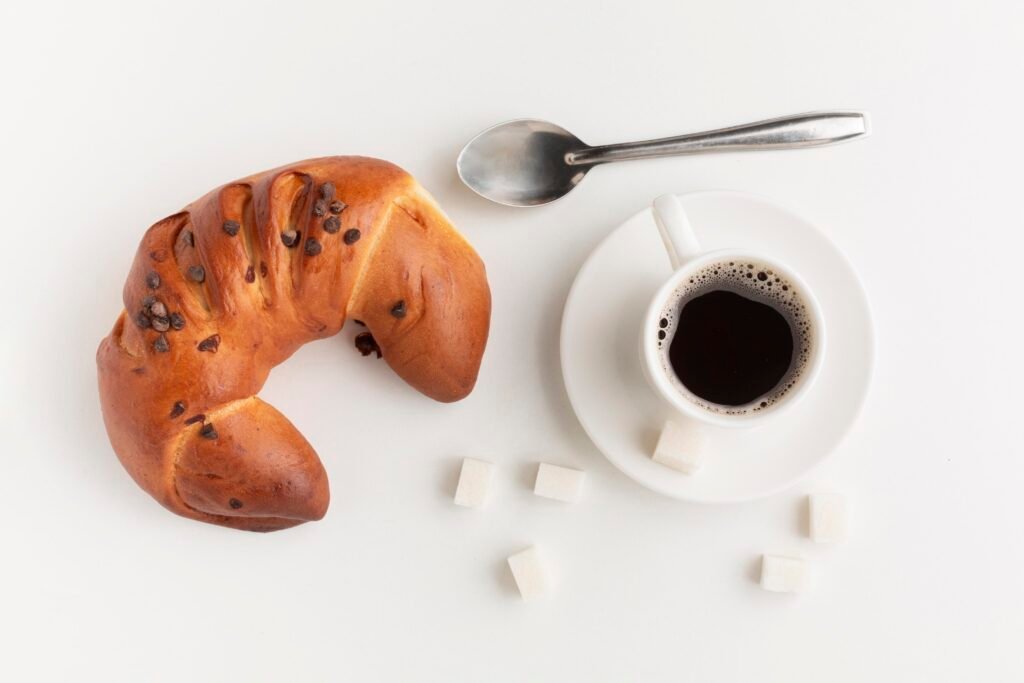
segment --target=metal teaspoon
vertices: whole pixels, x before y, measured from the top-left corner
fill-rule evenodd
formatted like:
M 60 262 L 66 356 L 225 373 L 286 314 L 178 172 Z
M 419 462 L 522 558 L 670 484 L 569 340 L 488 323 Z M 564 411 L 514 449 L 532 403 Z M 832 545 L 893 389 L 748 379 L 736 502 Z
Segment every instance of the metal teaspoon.
M 556 200 L 571 192 L 594 166 L 611 162 L 718 151 L 790 149 L 827 145 L 859 138 L 868 134 L 867 113 L 851 111 L 835 111 L 798 114 L 704 132 L 646 141 L 596 146 L 589 146 L 561 127 L 542 120 L 519 119 L 497 125 L 481 132 L 464 147 L 457 160 L 458 174 L 465 184 L 481 196 L 504 205 L 521 207 L 542 205 Z

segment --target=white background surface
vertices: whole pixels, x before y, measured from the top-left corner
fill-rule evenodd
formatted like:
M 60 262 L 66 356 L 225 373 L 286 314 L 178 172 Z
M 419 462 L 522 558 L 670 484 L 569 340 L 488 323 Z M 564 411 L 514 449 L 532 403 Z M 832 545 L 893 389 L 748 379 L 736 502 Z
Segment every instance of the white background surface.
M 1022 212 L 1021 208 L 1022 22 L 1021 3 L 825 2 L 798 2 L 357 3 L 5 3 L 0 11 L 0 185 L 6 257 L 0 271 L 4 520 L 0 537 L 0 677 L 7 679 L 119 680 L 768 681 L 1020 680 L 1024 675 L 1023 495 L 1020 438 Z M 331 477 L 333 503 L 325 521 L 272 535 L 245 534 L 180 519 L 164 511 L 130 481 L 108 446 L 98 410 L 93 352 L 119 312 L 122 283 L 142 230 L 218 184 L 284 162 L 330 153 L 362 153 L 394 160 L 418 176 L 472 241 L 487 263 L 494 296 L 492 336 L 476 393 L 454 407 L 433 404 L 351 349 L 351 331 L 303 349 L 273 375 L 262 395 L 289 416 L 319 450 Z M 704 188 L 746 189 L 790 202 L 823 227 L 857 265 L 874 304 L 880 350 L 874 389 L 861 421 L 830 463 L 797 489 L 759 503 L 703 508 L 657 497 L 618 474 L 588 443 L 567 405 L 558 369 L 557 336 L 562 305 L 576 268 L 605 233 L 660 193 Z M 653 161 L 598 169 L 570 199 L 547 208 L 519 212 L 488 204 L 459 185 L 452 163 L 461 145 L 481 128 L 518 115 L 548 117 L 594 143 L 670 134 L 829 107 L 861 107 L 874 115 L 870 140 L 831 149 Z M 845 491 L 856 510 L 852 538 L 839 548 L 816 547 L 798 535 L 799 494 L 818 486 Z M 797 599 L 763 592 L 753 581 L 759 553 L 805 553 L 818 571 L 816 590 Z M 513 590 L 504 557 L 534 542 L 542 547 L 558 582 L 553 600 L 524 606 Z M 499 464 L 493 498 L 484 512 L 456 508 L 450 500 L 459 459 L 469 454 Z M 587 470 L 585 498 L 572 507 L 533 497 L 529 486 L 539 459 Z

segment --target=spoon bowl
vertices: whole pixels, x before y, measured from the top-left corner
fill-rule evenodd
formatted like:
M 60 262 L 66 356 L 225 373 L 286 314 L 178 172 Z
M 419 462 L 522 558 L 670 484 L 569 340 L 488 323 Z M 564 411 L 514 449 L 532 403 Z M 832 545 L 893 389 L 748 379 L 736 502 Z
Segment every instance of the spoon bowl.
M 464 147 L 457 160 L 457 167 L 460 178 L 471 189 L 485 198 L 509 206 L 536 206 L 552 202 L 570 192 L 582 179 L 592 165 L 570 166 L 566 161 L 566 154 L 588 147 L 565 129 L 546 121 L 526 119 L 520 119 L 499 124 L 481 132 Z
M 865 136 L 869 131 L 866 113 L 851 111 L 800 114 L 704 132 L 646 141 L 600 146 L 588 146 L 567 130 L 550 122 L 531 119 L 518 119 L 497 125 L 481 132 L 464 147 L 457 160 L 457 170 L 462 181 L 477 194 L 503 205 L 521 207 L 544 205 L 561 198 L 577 186 L 591 168 L 601 163 L 717 151 L 788 149 L 828 145 Z

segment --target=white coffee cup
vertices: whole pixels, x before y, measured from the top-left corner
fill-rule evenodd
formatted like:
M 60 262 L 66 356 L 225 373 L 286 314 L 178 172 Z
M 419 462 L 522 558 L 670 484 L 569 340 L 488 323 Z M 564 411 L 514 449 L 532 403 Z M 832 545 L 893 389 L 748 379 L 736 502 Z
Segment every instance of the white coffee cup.
M 825 321 L 818 302 L 802 278 L 789 267 L 775 259 L 740 248 L 702 251 L 680 201 L 675 195 L 665 195 L 654 200 L 652 210 L 674 272 L 654 295 L 646 313 L 641 334 L 641 361 L 649 383 L 659 396 L 678 413 L 677 419 L 694 422 L 695 426 L 746 427 L 755 426 L 773 418 L 797 403 L 810 389 L 821 369 L 825 351 Z M 692 393 L 675 374 L 668 360 L 667 347 L 673 337 L 659 339 L 660 322 L 672 303 L 686 304 L 685 290 L 693 290 L 698 297 L 701 291 L 688 283 L 719 265 L 731 263 L 742 264 L 758 264 L 758 269 L 770 271 L 773 282 L 786 283 L 786 303 L 796 309 L 807 330 L 803 336 L 806 352 L 799 348 L 801 358 L 792 360 L 790 375 L 781 382 L 792 382 L 791 386 L 767 392 L 764 402 L 760 397 L 743 406 L 727 406 L 715 404 Z M 674 334 L 686 334 L 686 330 L 674 330 Z M 710 284 L 706 291 L 716 288 Z M 781 285 L 774 292 L 780 294 Z

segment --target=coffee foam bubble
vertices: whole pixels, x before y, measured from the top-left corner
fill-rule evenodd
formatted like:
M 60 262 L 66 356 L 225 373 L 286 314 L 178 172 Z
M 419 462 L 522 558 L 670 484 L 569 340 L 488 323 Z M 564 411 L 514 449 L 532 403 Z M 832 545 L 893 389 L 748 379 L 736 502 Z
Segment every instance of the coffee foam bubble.
M 760 264 L 755 260 L 725 260 L 704 266 L 679 286 L 666 303 L 658 320 L 657 341 L 663 370 L 676 388 L 693 402 L 710 411 L 730 415 L 742 415 L 767 409 L 779 401 L 797 385 L 811 357 L 815 336 L 806 305 L 797 286 L 765 264 Z M 786 374 L 773 389 L 750 404 L 742 406 L 725 406 L 707 401 L 693 394 L 677 376 L 670 363 L 668 350 L 674 335 L 679 313 L 690 300 L 716 290 L 729 291 L 744 297 L 770 305 L 782 314 L 787 321 L 793 334 L 794 357 Z

